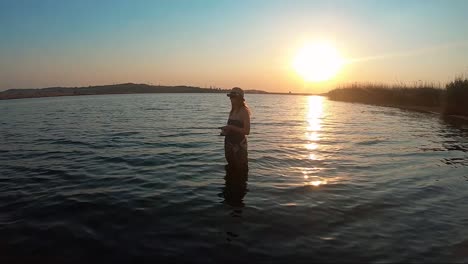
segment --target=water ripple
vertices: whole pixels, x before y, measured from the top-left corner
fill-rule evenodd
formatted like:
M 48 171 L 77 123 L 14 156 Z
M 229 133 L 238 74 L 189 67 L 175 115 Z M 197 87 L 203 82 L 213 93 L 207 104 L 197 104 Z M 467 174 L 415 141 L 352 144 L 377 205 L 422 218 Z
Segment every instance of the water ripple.
M 248 95 L 247 100 L 253 111 L 252 132 L 249 138 L 249 175 L 232 173 L 224 167 L 223 139 L 216 128 L 225 123 L 230 108 L 224 94 L 152 94 L 148 95 L 118 95 L 28 99 L 0 101 L 0 112 L 7 113 L 0 123 L 0 205 L 0 246 L 4 253 L 0 258 L 1 262 L 30 262 L 46 259 L 53 263 L 99 261 L 128 263 L 137 260 L 213 263 L 251 260 L 264 263 L 286 262 L 467 262 L 463 249 L 467 245 L 466 188 L 468 181 L 468 125 L 462 121 L 390 108 L 329 101 L 321 97 L 269 95 Z

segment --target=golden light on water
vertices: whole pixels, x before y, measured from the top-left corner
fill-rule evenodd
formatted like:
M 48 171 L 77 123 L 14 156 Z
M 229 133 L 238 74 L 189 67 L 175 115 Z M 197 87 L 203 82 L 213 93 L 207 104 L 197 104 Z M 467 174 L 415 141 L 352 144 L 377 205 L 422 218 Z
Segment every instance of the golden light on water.
M 306 134 L 308 138 L 317 138 L 319 137 L 319 133 L 322 128 L 321 123 L 321 118 L 323 114 L 323 97 L 319 96 L 310 96 L 307 100 L 307 109 L 306 119 L 307 123 Z
M 309 166 L 299 167 L 300 171 L 302 174 L 301 184 L 304 186 L 309 186 L 314 189 L 318 189 L 323 188 L 324 185 L 328 185 L 343 181 L 346 178 L 342 176 L 334 176 L 327 172 L 327 169 L 323 167 L 323 161 L 329 157 L 323 155 L 323 151 L 327 149 L 328 146 L 322 143 L 325 129 L 331 129 L 327 126 L 322 125 L 322 122 L 325 116 L 327 109 L 326 100 L 321 96 L 308 96 L 305 103 L 306 109 L 304 116 L 306 123 L 303 128 L 306 141 L 304 147 L 306 155 L 301 157 L 308 159 Z
M 318 133 L 317 132 L 314 132 L 310 133 L 306 133 L 306 137 L 310 140 L 315 141 L 319 141 L 320 139 L 320 137 Z
M 325 108 L 325 102 L 324 97 L 318 96 L 311 96 L 307 97 L 305 118 L 306 124 L 304 127 L 304 135 L 307 142 L 303 145 L 306 151 L 306 157 L 310 162 L 311 166 L 307 167 L 302 167 L 300 168 L 303 178 L 303 186 L 310 186 L 314 188 L 318 188 L 325 185 L 340 181 L 344 178 L 340 176 L 338 177 L 324 174 L 326 170 L 319 165 L 324 158 L 320 153 L 320 151 L 327 147 L 321 144 L 324 127 L 322 124 L 322 119 L 324 118 Z M 317 167 L 312 165 L 317 164 Z
M 304 179 L 304 185 L 308 185 L 316 187 L 327 184 L 328 182 L 328 180 L 323 179 L 317 176 L 310 176 L 306 174 L 309 173 L 305 170 L 302 171 Z
M 319 146 L 315 143 L 310 143 L 305 145 L 306 149 L 311 150 L 316 150 L 318 147 Z
M 306 138 L 308 139 L 309 143 L 305 145 L 305 148 L 309 150 L 315 150 L 319 147 L 318 143 L 317 143 L 320 139 L 321 121 L 321 117 L 323 113 L 323 98 L 318 96 L 312 96 L 307 99 L 308 101 L 307 106 L 308 110 L 306 115 L 307 125 L 305 133 Z
M 308 153 L 308 160 L 319 160 L 318 155 L 316 152 L 319 147 L 320 139 L 320 133 L 322 129 L 321 121 L 323 114 L 323 97 L 317 96 L 311 96 L 307 98 L 307 107 L 306 120 L 307 124 L 305 128 L 305 136 L 308 142 L 305 146 L 304 146 Z M 314 168 L 304 168 L 302 171 L 304 179 L 304 185 L 310 185 L 316 187 L 322 185 L 327 184 L 327 181 L 320 178 L 320 177 L 309 174 L 315 173 L 320 169 Z
M 323 113 L 323 97 L 317 96 L 311 96 L 307 98 L 307 112 L 306 117 L 307 125 L 305 133 L 306 138 L 308 142 L 305 146 L 306 150 L 312 151 L 317 150 L 319 147 L 320 136 L 320 132 L 322 128 L 321 124 L 321 120 Z M 309 158 L 312 159 L 311 157 L 316 157 L 313 152 L 309 152 Z
M 313 181 L 310 181 L 310 185 L 315 186 L 319 186 L 325 184 L 327 184 L 327 181 L 317 180 Z
M 321 122 L 320 118 L 322 117 L 323 113 L 323 97 L 319 96 L 310 96 L 306 99 L 308 100 L 307 105 L 307 114 L 306 116 L 308 124 L 307 131 L 319 131 L 321 128 Z

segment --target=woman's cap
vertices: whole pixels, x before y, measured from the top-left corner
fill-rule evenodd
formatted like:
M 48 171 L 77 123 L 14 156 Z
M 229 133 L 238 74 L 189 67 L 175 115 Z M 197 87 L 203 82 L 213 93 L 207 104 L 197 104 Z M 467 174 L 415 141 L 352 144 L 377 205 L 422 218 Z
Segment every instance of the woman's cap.
M 230 92 L 226 95 L 229 97 L 235 96 L 239 96 L 243 98 L 244 98 L 244 92 L 241 88 L 237 87 L 233 87 L 235 88 L 232 88 Z

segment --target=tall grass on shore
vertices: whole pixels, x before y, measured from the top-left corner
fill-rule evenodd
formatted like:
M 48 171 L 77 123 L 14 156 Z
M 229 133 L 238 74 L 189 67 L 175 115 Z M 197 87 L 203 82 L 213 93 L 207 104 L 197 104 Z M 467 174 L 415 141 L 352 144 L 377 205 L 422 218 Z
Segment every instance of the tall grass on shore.
M 453 81 L 446 85 L 446 91 L 444 109 L 444 114 L 461 115 L 468 116 L 468 79 L 459 77 Z
M 444 91 L 441 87 L 434 84 L 421 83 L 414 86 L 409 86 L 405 84 L 400 84 L 390 85 L 370 83 L 353 83 L 328 92 L 328 95 L 331 100 L 354 102 L 381 105 L 395 105 L 410 106 L 414 105 L 436 107 L 441 105 L 441 100 Z
M 458 78 L 444 86 L 445 90 L 440 84 L 428 83 L 415 83 L 412 85 L 400 84 L 390 85 L 371 83 L 355 83 L 343 86 L 328 92 L 329 99 L 339 101 L 353 102 L 378 105 L 414 108 L 420 107 L 436 111 L 447 114 L 468 115 L 468 79 Z

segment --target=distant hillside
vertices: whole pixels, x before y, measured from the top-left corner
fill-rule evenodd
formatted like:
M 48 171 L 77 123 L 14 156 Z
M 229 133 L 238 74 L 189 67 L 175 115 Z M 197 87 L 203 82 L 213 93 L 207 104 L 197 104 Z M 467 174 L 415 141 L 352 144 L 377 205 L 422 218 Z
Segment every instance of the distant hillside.
M 100 86 L 76 87 L 72 88 L 62 87 L 55 87 L 35 89 L 10 89 L 0 93 L 0 100 L 5 99 L 33 98 L 40 97 L 70 96 L 87 95 L 119 94 L 150 93 L 227 93 L 230 89 L 212 88 L 204 88 L 188 86 L 156 86 L 144 84 L 125 83 L 125 84 L 108 85 Z M 245 93 L 268 93 L 260 90 L 246 90 Z

